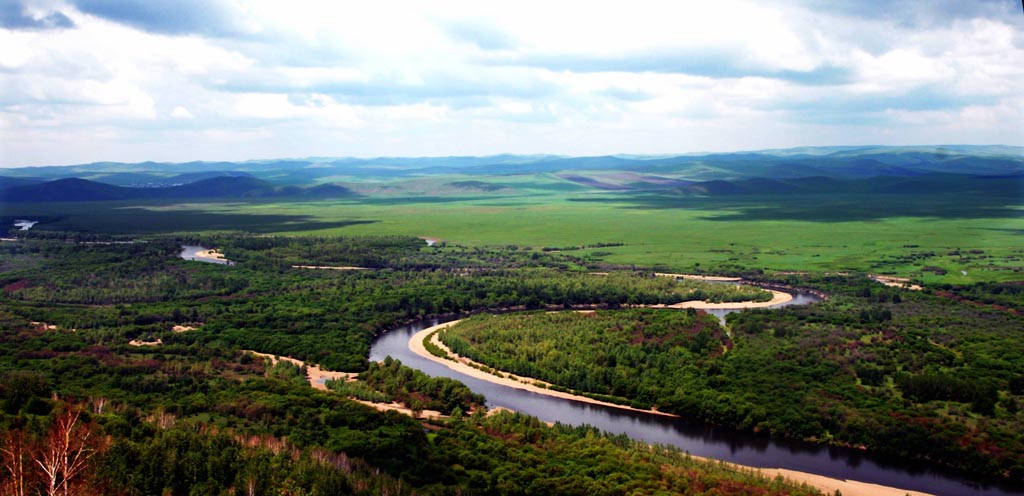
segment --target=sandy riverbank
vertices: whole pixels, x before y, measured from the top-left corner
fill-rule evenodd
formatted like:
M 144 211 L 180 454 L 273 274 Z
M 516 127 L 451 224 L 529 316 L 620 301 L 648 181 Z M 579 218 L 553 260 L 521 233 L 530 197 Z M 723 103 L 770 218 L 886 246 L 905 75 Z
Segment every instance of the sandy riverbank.
M 851 480 L 836 479 L 814 474 L 795 471 L 791 470 L 774 468 L 775 469 L 756 469 L 761 473 L 771 477 L 779 475 L 786 479 L 806 484 L 819 489 L 828 494 L 834 494 L 839 490 L 843 496 L 935 496 L 927 493 L 906 490 Z
M 701 309 L 733 309 L 764 308 L 786 303 L 793 300 L 793 295 L 782 291 L 763 289 L 770 292 L 774 295 L 771 300 L 764 302 L 745 301 L 741 302 L 733 302 L 713 303 L 705 301 L 687 301 L 669 305 L 661 304 L 644 306 L 650 308 L 661 308 L 684 309 L 688 308 Z
M 655 276 L 680 278 L 703 281 L 724 282 L 735 282 L 742 281 L 740 277 L 710 276 L 687 274 L 665 273 L 655 273 Z
M 828 494 L 834 494 L 838 490 L 844 496 L 935 496 L 929 493 L 905 490 L 891 487 L 851 480 L 831 478 L 826 476 L 780 468 L 758 468 L 727 462 L 720 462 L 739 470 L 758 473 L 765 477 L 770 479 L 780 476 L 787 480 L 799 483 L 803 483 L 816 488 Z M 714 459 L 692 455 L 689 455 L 694 459 L 710 461 L 720 461 Z
M 196 258 L 201 258 L 218 260 L 227 261 L 225 255 L 221 253 L 214 249 L 210 249 L 206 250 L 198 251 L 195 255 Z
M 500 377 L 478 369 L 471 366 L 472 361 L 451 352 L 436 336 L 432 336 L 432 343 L 456 358 L 456 361 L 442 359 L 429 353 L 423 342 L 428 335 L 452 325 L 460 321 L 453 321 L 434 326 L 423 330 L 413 335 L 409 342 L 409 349 L 417 354 L 442 364 L 460 373 L 480 379 L 505 386 L 569 400 L 601 405 L 622 409 L 668 416 L 676 416 L 653 410 L 642 410 L 623 405 L 600 401 L 587 397 L 553 390 L 537 386 L 536 383 L 546 384 L 533 378 L 518 377 L 514 380 L 506 376 L 511 374 L 504 374 Z
M 583 396 L 557 391 L 536 385 L 545 383 L 536 379 L 520 377 L 514 379 L 508 378 L 511 374 L 503 373 L 499 376 L 484 371 L 470 365 L 472 361 L 454 354 L 440 341 L 436 335 L 431 338 L 431 342 L 452 356 L 456 357 L 456 361 L 443 359 L 429 353 L 423 343 L 424 338 L 438 330 L 443 329 L 458 322 L 454 321 L 427 328 L 417 333 L 409 341 L 410 350 L 426 358 L 433 360 L 461 373 L 487 381 L 515 388 L 570 400 L 662 415 L 672 415 L 654 410 L 642 410 L 623 405 L 606 402 Z M 728 309 L 763 308 L 785 303 L 794 299 L 791 294 L 774 290 L 767 290 L 773 292 L 773 298 L 766 302 L 738 302 L 712 303 L 704 301 L 689 301 L 668 305 L 646 305 L 647 308 L 693 309 Z
M 702 301 L 688 301 L 670 305 L 653 305 L 648 307 L 655 308 L 672 308 L 683 309 L 687 308 L 704 309 L 731 309 L 762 308 L 769 307 L 789 302 L 793 299 L 793 295 L 780 291 L 761 288 L 772 293 L 773 297 L 770 301 L 764 302 L 754 302 L 750 301 L 742 302 L 735 302 L 713 303 Z M 738 277 L 708 276 L 700 275 L 669 273 L 655 273 L 656 276 L 688 279 L 713 282 L 738 282 L 743 280 Z

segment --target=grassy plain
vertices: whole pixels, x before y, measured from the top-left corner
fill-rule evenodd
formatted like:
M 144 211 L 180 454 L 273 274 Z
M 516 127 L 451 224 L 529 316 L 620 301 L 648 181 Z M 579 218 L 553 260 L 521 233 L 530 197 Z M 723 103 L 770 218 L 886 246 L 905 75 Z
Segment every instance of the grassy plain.
M 535 249 L 581 247 L 572 254 L 613 264 L 653 267 L 671 271 L 761 269 L 777 271 L 864 271 L 910 277 L 928 282 L 964 283 L 1021 279 L 1024 260 L 1024 199 L 969 197 L 925 193 L 791 196 L 784 195 L 700 197 L 649 193 L 586 190 L 548 174 L 520 176 L 498 176 L 472 182 L 480 187 L 444 187 L 465 178 L 431 179 L 411 182 L 358 184 L 365 195 L 341 200 L 311 201 L 254 201 L 206 203 L 150 203 L 30 204 L 10 205 L 4 215 L 46 219 L 39 228 L 104 232 L 243 231 L 270 234 L 311 235 L 411 235 L 429 237 L 469 246 L 516 245 Z M 610 242 L 621 246 L 586 247 Z

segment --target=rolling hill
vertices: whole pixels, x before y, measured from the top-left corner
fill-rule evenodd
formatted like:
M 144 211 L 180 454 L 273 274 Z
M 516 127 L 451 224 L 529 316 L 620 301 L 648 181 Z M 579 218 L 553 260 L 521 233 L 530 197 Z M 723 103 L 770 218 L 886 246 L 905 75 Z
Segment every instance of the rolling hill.
M 43 183 L 9 187 L 0 190 L 0 201 L 11 202 L 78 202 L 101 201 L 203 199 L 229 198 L 290 197 L 332 198 L 352 196 L 353 192 L 342 186 L 326 184 L 307 188 L 293 187 L 279 187 L 270 182 L 247 176 L 220 176 L 175 186 L 161 187 L 125 187 L 77 178 L 59 179 Z
M 0 202 L 46 202 L 221 198 L 299 197 L 315 199 L 351 197 L 354 189 L 373 195 L 402 196 L 475 194 L 494 195 L 520 194 L 525 191 L 638 192 L 704 196 L 726 196 L 770 194 L 935 192 L 940 193 L 975 192 L 1009 195 L 1022 193 L 1021 180 L 1024 175 L 1024 147 L 943 145 L 939 146 L 886 147 L 868 146 L 801 148 L 749 152 L 663 156 L 614 155 L 593 157 L 567 157 L 548 155 L 501 155 L 478 157 L 443 157 L 315 158 L 236 162 L 140 163 L 105 163 L 7 169 L 0 179 Z
M 691 181 L 734 180 L 757 177 L 776 178 L 825 177 L 862 178 L 878 176 L 912 176 L 940 173 L 979 175 L 1008 175 L 1024 173 L 1024 147 L 944 145 L 938 146 L 887 147 L 883 146 L 816 147 L 732 153 L 695 154 L 664 156 L 613 155 L 590 157 L 569 157 L 549 155 L 500 155 L 477 157 L 456 156 L 451 157 L 312 158 L 237 162 L 139 163 L 121 163 L 107 162 L 67 166 L 8 168 L 2 174 L 8 178 L 63 179 L 75 177 L 124 186 L 169 186 L 215 177 L 246 175 L 281 185 L 307 186 L 336 181 L 392 180 L 441 175 L 490 176 L 553 173 L 575 173 L 581 171 L 621 171 L 664 176 L 670 179 Z

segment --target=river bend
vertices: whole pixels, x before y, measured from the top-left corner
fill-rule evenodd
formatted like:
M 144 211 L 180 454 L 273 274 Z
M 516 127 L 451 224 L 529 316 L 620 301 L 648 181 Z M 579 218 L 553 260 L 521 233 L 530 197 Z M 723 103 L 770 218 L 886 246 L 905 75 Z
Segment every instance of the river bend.
M 610 433 L 623 434 L 646 443 L 672 445 L 697 456 L 713 458 L 753 467 L 789 469 L 839 479 L 851 480 L 941 495 L 1022 495 L 1024 491 L 992 486 L 984 486 L 948 475 L 932 468 L 910 463 L 885 461 L 853 449 L 826 446 L 781 439 L 714 426 L 696 421 L 632 411 L 552 397 L 496 384 L 467 376 L 413 353 L 408 346 L 409 338 L 418 331 L 444 321 L 435 319 L 428 319 L 387 331 L 376 338 L 371 347 L 369 360 L 380 361 L 389 356 L 430 375 L 454 378 L 486 396 L 489 407 L 503 407 L 538 417 L 545 421 L 574 425 L 588 424 Z M 806 304 L 821 301 L 821 297 L 805 292 L 793 292 L 794 299 L 782 305 Z M 708 310 L 720 317 L 734 310 Z

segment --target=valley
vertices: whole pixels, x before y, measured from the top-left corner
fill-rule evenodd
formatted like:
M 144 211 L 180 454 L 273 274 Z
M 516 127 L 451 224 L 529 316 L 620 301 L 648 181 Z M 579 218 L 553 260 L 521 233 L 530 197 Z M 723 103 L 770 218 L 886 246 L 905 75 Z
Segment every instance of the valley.
M 217 163 L 218 175 L 193 174 L 207 164 L 102 164 L 6 172 L 0 216 L 8 228 L 0 247 L 3 401 L 6 442 L 42 443 L 48 418 L 103 400 L 85 424 L 110 438 L 90 473 L 110 479 L 111 493 L 199 487 L 125 464 L 127 454 L 159 457 L 174 473 L 187 463 L 171 452 L 202 453 L 188 432 L 210 432 L 234 454 L 202 479 L 212 493 L 223 493 L 286 442 L 293 457 L 264 470 L 268 481 L 307 477 L 304 488 L 357 487 L 408 494 L 515 493 L 499 474 L 512 469 L 518 488 L 569 487 L 554 474 L 577 466 L 578 488 L 585 494 L 614 494 L 655 485 L 731 493 L 812 494 L 841 486 L 801 486 L 687 456 L 723 458 L 739 465 L 798 471 L 929 494 L 1019 494 L 1022 474 L 1022 321 L 1022 162 L 1017 150 L 867 148 L 665 158 L 526 158 L 338 160 L 309 169 L 288 164 Z M 570 400 L 509 391 L 409 353 L 407 336 L 384 346 L 402 324 L 464 318 L 436 337 L 460 356 L 553 393 L 583 395 L 599 402 L 575 407 Z M 626 472 L 579 454 L 600 445 L 610 457 L 629 460 Z M 498 461 L 514 452 L 550 472 L 528 473 Z M 318 375 L 359 379 L 310 384 L 304 363 L 317 364 Z M 786 302 L 778 288 L 798 288 L 813 296 Z M 633 482 L 608 483 L 625 473 L 637 475 Z M 436 411 L 434 419 L 402 415 Z M 466 448 L 489 445 L 486 456 Z M 266 363 L 252 356 L 287 357 Z

